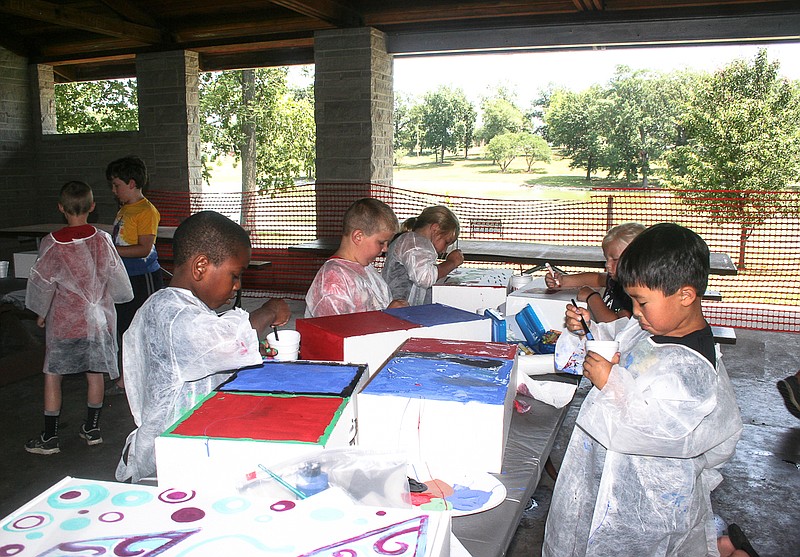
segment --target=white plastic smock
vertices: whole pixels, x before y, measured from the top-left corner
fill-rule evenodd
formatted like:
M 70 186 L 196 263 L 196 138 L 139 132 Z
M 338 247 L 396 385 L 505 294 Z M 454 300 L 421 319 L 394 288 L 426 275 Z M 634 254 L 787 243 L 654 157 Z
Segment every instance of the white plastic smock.
M 130 281 L 109 234 L 97 229 L 91 236 L 61 243 L 50 234 L 41 240 L 38 259 L 31 269 L 26 290 L 26 307 L 38 315 L 45 317 L 46 332 L 45 373 L 68 374 L 90 371 L 108 373 L 113 379 L 118 377 L 116 321 L 115 303 L 129 302 L 133 297 Z
M 432 287 L 438 278 L 438 272 L 437 263 L 438 255 L 432 242 L 427 238 L 415 232 L 406 232 L 397 237 L 389 247 L 383 269 L 381 274 L 389 286 L 393 299 L 404 299 L 412 306 L 432 303 Z
M 237 307 L 219 316 L 188 290 L 170 287 L 153 293 L 137 312 L 123 339 L 123 359 L 126 392 L 133 417 L 137 427 L 128 437 L 116 474 L 117 480 L 124 481 L 129 478 L 134 482 L 153 475 L 156 468 L 154 445 L 156 437 L 162 433 L 182 415 L 231 375 L 234 369 L 262 363 L 257 332 L 253 329 L 247 312 Z
M 305 317 L 317 317 L 387 309 L 392 300 L 388 285 L 377 270 L 371 265 L 364 266 L 358 263 L 336 257 L 327 260 L 319 270 L 305 298 L 306 304 Z
M 581 407 L 557 480 L 546 525 L 543 555 L 551 557 L 616 555 L 657 556 L 695 556 L 718 555 L 709 494 L 723 478 L 717 469 L 733 455 L 743 426 L 733 390 L 718 349 L 716 370 L 704 356 L 682 345 L 654 343 L 635 320 L 622 319 L 591 326 L 596 340 L 620 340 L 621 364 L 614 365 L 603 389 L 592 388 Z

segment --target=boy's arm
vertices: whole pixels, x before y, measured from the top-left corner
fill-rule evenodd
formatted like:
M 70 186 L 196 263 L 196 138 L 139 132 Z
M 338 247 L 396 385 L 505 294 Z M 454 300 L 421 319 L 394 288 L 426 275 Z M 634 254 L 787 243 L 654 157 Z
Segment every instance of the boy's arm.
M 146 258 L 150 253 L 154 244 L 156 237 L 155 235 L 139 235 L 137 244 L 125 246 L 116 246 L 117 251 L 121 257 L 134 258 Z
M 286 324 L 289 320 L 291 316 L 291 311 L 285 300 L 281 299 L 271 299 L 255 310 L 251 312 L 249 317 L 251 325 L 256 331 L 259 339 L 263 339 L 271 326 L 281 326 Z
M 48 252 L 53 243 L 52 236 L 48 235 L 42 240 L 39 252 L 39 257 L 30 270 L 28 281 L 27 280 L 25 303 L 26 308 L 34 312 L 43 322 L 49 311 L 56 289 L 56 284 L 49 268 L 51 258 Z
M 605 287 L 606 273 L 594 272 L 587 272 L 571 274 L 563 274 L 556 271 L 553 276 L 548 272 L 545 276 L 545 283 L 548 288 L 580 288 L 586 286 L 594 288 Z M 578 299 L 585 302 L 585 299 Z

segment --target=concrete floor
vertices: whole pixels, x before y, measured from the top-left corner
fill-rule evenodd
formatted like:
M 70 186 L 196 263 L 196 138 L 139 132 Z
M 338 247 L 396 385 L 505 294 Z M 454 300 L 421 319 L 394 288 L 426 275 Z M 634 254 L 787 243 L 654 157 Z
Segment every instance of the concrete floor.
M 735 387 L 745 425 L 735 458 L 723 469 L 724 481 L 712 495 L 715 511 L 728 521 L 740 525 L 762 557 L 800 556 L 800 544 L 797 538 L 800 515 L 797 494 L 800 483 L 800 422 L 787 411 L 775 386 L 776 381 L 796 371 L 800 365 L 800 335 L 737 330 L 737 345 L 723 347 L 724 360 Z M 0 419 L 3 427 L 0 444 L 0 517 L 5 516 L 67 475 L 102 480 L 111 480 L 126 436 L 134 428 L 125 397 L 107 397 L 101 420 L 104 443 L 90 448 L 78 436 L 78 429 L 85 418 L 85 381 L 83 377 L 65 378 L 61 427 L 61 453 L 49 456 L 33 455 L 24 451 L 23 444 L 42 429 L 42 374 L 34 374 L 0 388 Z M 525 513 L 507 554 L 512 557 L 534 557 L 540 555 L 544 525 L 553 483 L 545 474 L 534 496 L 537 506 Z M 589 388 L 585 381 L 569 412 L 552 454 L 556 466 L 560 463 L 579 405 Z M 295 316 L 302 316 L 303 302 L 291 303 Z M 264 300 L 245 298 L 245 307 L 257 307 Z

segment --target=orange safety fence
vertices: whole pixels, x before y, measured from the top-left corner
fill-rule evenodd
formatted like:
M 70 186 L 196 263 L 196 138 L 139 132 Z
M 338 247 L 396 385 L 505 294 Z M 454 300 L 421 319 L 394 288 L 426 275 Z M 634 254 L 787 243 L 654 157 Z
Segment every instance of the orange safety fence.
M 751 195 L 734 192 L 688 192 L 685 196 L 669 190 L 613 189 L 559 190 L 540 188 L 540 199 L 482 199 L 411 191 L 382 184 L 308 184 L 266 195 L 255 193 L 201 193 L 150 191 L 148 196 L 162 214 L 162 225 L 177 225 L 189 214 L 210 208 L 242 223 L 250 231 L 254 258 L 271 261 L 271 266 L 245 273 L 245 292 L 252 296 L 283 296 L 301 299 L 325 258 L 288 250 L 289 246 L 340 235 L 341 216 L 353 200 L 367 195 L 383 200 L 393 208 L 400 222 L 419 213 L 428 205 L 448 205 L 460 220 L 462 239 L 525 241 L 570 245 L 599 245 L 609 227 L 634 220 L 646 225 L 670 221 L 692 228 L 704 238 L 712 251 L 728 253 L 739 269 L 737 276 L 710 276 L 709 288 L 721 292 L 722 301 L 704 301 L 704 311 L 711 324 L 766 330 L 800 332 L 800 192 L 758 192 Z M 159 251 L 168 270 L 172 245 L 159 241 Z M 474 263 L 475 267 L 503 267 L 522 270 L 517 264 Z

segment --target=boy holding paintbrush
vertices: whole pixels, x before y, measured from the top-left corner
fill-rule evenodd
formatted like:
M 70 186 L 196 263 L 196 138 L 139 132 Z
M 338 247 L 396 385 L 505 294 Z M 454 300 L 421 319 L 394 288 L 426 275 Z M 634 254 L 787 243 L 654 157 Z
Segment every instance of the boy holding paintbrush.
M 709 271 L 709 249 L 703 240 L 690 230 L 668 222 L 651 227 L 632 240 L 619 261 L 617 277 L 633 301 L 633 319 L 589 324 L 595 340 L 618 340 L 621 349 L 610 361 L 591 351 L 586 356 L 582 369 L 594 386 L 581 407 L 554 490 L 546 527 L 543 555 L 553 557 L 596 555 L 676 556 L 717 554 L 717 542 L 709 494 L 722 480 L 719 467 L 732 457 L 743 426 L 734 394 L 709 326 L 702 314 L 700 302 Z M 582 320 L 591 320 L 589 311 L 568 305 L 567 326 L 570 331 L 583 333 Z

